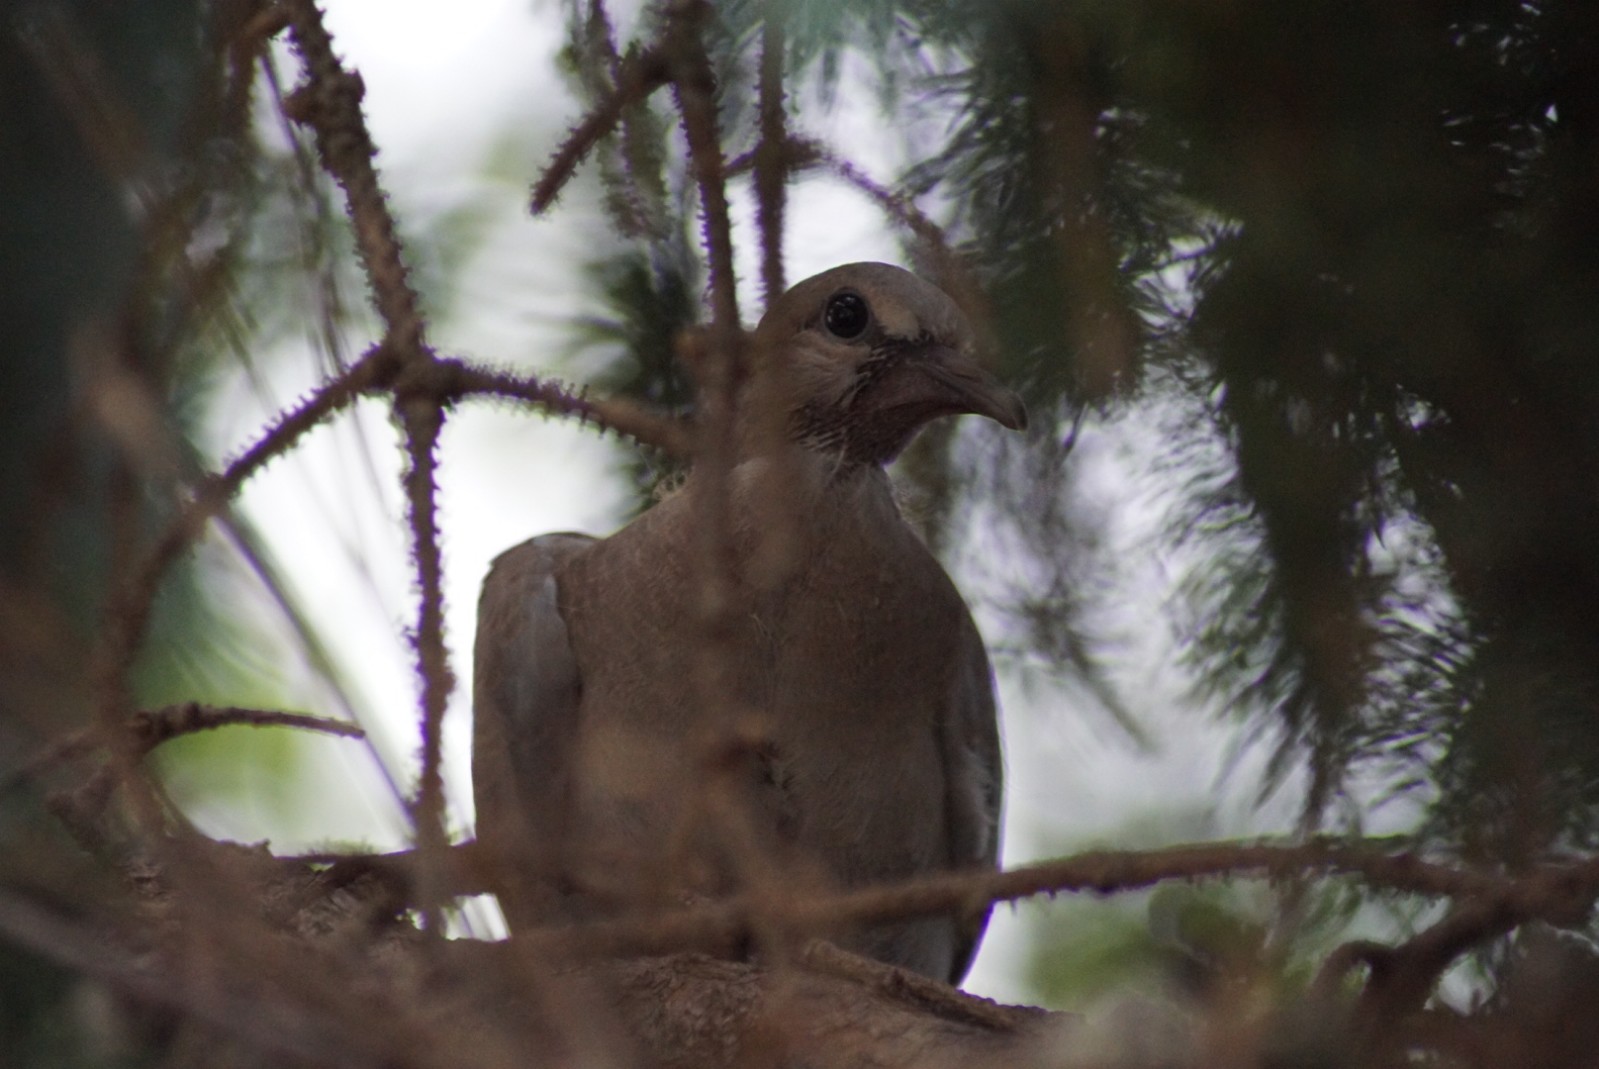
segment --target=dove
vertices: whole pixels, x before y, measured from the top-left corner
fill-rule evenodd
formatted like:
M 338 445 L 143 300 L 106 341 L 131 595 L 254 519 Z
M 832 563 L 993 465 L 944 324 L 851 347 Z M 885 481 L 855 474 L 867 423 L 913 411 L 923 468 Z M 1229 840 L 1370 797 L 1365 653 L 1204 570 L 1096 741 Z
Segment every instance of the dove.
M 768 888 L 852 888 L 998 865 L 1002 772 L 993 672 L 970 611 L 943 567 L 901 515 L 885 468 L 931 419 L 977 414 L 1014 430 L 1026 427 L 1024 404 L 977 363 L 972 326 L 948 295 L 900 267 L 854 262 L 805 279 L 773 302 L 750 339 L 758 365 L 735 399 L 733 464 L 722 472 L 731 566 L 742 584 L 739 611 L 707 655 L 702 537 L 709 478 L 692 471 L 679 489 L 606 539 L 563 532 L 532 538 L 495 558 L 482 589 L 475 642 L 473 772 L 478 838 L 502 862 L 501 899 L 511 929 L 596 918 Z M 828 934 L 846 949 L 952 984 L 963 979 L 988 918 L 984 908 Z M 721 690 L 708 698 L 700 668 L 715 656 Z

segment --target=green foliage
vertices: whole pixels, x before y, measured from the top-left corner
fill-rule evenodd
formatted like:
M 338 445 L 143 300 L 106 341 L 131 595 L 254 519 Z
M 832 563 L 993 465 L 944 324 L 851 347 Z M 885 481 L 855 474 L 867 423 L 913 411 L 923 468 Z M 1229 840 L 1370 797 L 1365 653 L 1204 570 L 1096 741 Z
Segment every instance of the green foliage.
M 1031 914 L 1028 926 L 1037 933 L 1028 968 L 1029 982 L 1048 1006 L 1084 1011 L 1111 992 L 1128 992 L 1200 1006 L 1242 1002 L 1242 993 L 1269 994 L 1259 1005 L 1282 1005 L 1304 996 L 1318 968 L 1332 948 L 1359 929 L 1376 927 L 1375 918 L 1358 916 L 1366 893 L 1350 883 L 1331 882 L 1313 886 L 1277 887 L 1246 883 L 1197 885 L 1167 884 L 1152 891 L 1105 900 L 1073 898 L 1022 907 Z M 1389 920 L 1384 935 L 1399 927 Z
M 1378 900 L 1356 880 L 1332 879 L 1313 882 L 1248 880 L 1196 884 L 1166 883 L 1147 891 L 1102 898 L 1079 895 L 1025 902 L 1017 907 L 1029 932 L 1028 982 L 1045 1005 L 1081 1012 L 1091 1011 L 1103 998 L 1131 995 L 1190 1007 L 1253 1006 L 1253 1012 L 1304 998 L 1321 965 L 1335 946 L 1354 938 L 1389 938 L 1415 930 L 1418 918 L 1409 914 L 1410 899 Z M 1095 843 L 1058 842 L 1050 852 L 1064 854 L 1111 845 L 1116 849 L 1156 848 L 1173 840 L 1224 839 L 1228 833 L 1212 811 L 1164 808 L 1138 814 Z
M 1027 965 L 1026 982 L 1042 1004 L 1056 1009 L 1083 1011 L 1108 992 L 1133 990 L 1157 995 L 1163 987 L 1163 959 L 1150 934 L 1144 915 L 1145 906 L 1131 895 L 1110 900 L 1064 898 L 1046 902 L 1029 902 L 1017 907 L 1030 931 L 1036 933 Z
M 697 322 L 702 273 L 687 235 L 678 228 L 657 241 L 634 244 L 589 265 L 589 273 L 606 313 L 577 320 L 573 325 L 574 354 L 599 365 L 589 380 L 598 390 L 645 399 L 661 411 L 686 417 L 693 403 L 694 385 L 676 355 L 674 341 Z M 631 453 L 625 463 L 639 509 L 646 508 L 663 488 L 682 473 L 682 467 L 666 458 Z

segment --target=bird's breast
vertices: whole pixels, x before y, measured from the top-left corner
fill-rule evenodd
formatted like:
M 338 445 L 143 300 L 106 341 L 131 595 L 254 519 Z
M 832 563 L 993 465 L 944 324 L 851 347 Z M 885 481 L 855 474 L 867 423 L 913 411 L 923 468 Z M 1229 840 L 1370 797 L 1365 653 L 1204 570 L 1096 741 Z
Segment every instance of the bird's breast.
M 939 565 L 885 498 L 866 509 L 812 510 L 791 545 L 796 553 L 774 587 L 745 591 L 746 607 L 735 630 L 708 654 L 704 627 L 695 612 L 698 579 L 691 542 L 644 527 L 635 545 L 629 529 L 584 556 L 581 572 L 563 580 L 568 587 L 601 586 L 628 591 L 627 598 L 582 600 L 567 620 L 583 682 L 579 754 L 586 809 L 640 842 L 669 838 L 711 773 L 716 749 L 707 745 L 730 710 L 758 727 L 766 757 L 739 766 L 759 801 L 762 818 L 781 813 L 785 835 L 817 855 L 834 878 L 854 884 L 932 870 L 949 864 L 940 722 L 948 715 L 965 606 Z M 700 691 L 706 678 L 717 678 L 727 690 L 712 697 Z M 659 526 L 676 519 L 668 511 L 650 521 Z

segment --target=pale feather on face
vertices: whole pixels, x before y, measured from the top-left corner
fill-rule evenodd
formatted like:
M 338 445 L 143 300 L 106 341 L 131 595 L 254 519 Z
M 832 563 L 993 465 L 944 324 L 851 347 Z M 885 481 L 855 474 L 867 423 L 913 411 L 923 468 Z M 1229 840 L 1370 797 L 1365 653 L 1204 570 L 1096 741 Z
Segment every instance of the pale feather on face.
M 1021 399 L 993 379 L 976 361 L 974 333 L 964 315 L 944 292 L 897 267 L 878 263 L 855 263 L 833 269 L 797 284 L 773 304 L 756 331 L 757 348 L 779 363 L 764 377 L 775 382 L 792 438 L 815 450 L 839 453 L 850 464 L 882 464 L 894 458 L 926 422 L 939 416 L 966 413 L 981 414 L 1013 429 L 1026 425 Z

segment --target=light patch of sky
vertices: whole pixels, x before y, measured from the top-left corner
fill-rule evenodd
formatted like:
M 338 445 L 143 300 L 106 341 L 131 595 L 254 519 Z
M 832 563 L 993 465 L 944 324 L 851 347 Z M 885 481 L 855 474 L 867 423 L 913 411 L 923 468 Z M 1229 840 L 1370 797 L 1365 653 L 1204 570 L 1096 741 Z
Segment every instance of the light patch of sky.
M 563 23 L 559 5 L 552 0 L 476 0 L 444 7 L 419 0 L 328 0 L 324 17 L 340 55 L 361 73 L 366 89 L 364 111 L 393 195 L 402 208 L 446 208 L 477 183 L 483 155 L 502 134 L 508 120 L 526 111 L 528 102 L 566 100 L 567 94 L 552 61 L 562 41 Z
M 788 212 L 790 220 L 785 237 L 786 265 L 791 283 L 853 259 L 903 262 L 899 235 L 873 203 L 835 177 L 813 172 L 800 178 L 790 189 Z M 798 108 L 803 124 L 798 132 L 831 145 L 867 175 L 887 186 L 905 165 L 909 132 L 888 122 L 877 107 L 877 77 L 874 62 L 850 49 L 840 57 L 838 82 L 833 91 L 834 107 L 826 108 L 819 86 L 809 84 L 800 91 Z M 749 262 L 739 264 L 745 277 L 758 278 L 758 244 L 748 239 L 741 249 Z M 752 225 L 745 231 L 753 238 Z
M 1298 815 L 1292 782 L 1261 806 L 1258 796 L 1271 740 L 1241 745 L 1238 728 L 1196 702 L 1177 655 L 1181 641 L 1173 625 L 1176 581 L 1188 565 L 1181 551 L 1156 535 L 1173 503 L 1169 482 L 1158 477 L 1151 459 L 1161 455 L 1160 420 L 1149 413 L 1107 421 L 1086 419 L 1072 451 L 1070 475 L 1060 491 L 1099 528 L 1074 571 L 1101 581 L 1117 595 L 1111 604 L 1090 595 L 1082 623 L 1101 644 L 1109 680 L 1144 738 L 1133 738 L 1086 688 L 1024 663 L 1012 663 L 999 675 L 1008 774 L 1003 856 L 1009 866 L 1090 847 L 1158 846 L 1158 828 L 1182 839 L 1206 828 L 1209 834 L 1245 836 L 1287 832 Z M 999 909 L 967 986 L 1004 1002 L 1031 997 L 1020 967 L 1030 953 L 1039 912 Z M 1032 564 L 1014 540 L 979 531 L 959 575 L 968 590 L 1002 605 L 1006 590 L 1027 590 Z M 979 617 L 991 646 L 1009 639 L 1003 613 L 990 610 Z M 1134 830 L 1137 842 L 1123 841 Z
M 546 373 L 561 370 L 558 322 L 586 306 L 577 265 L 604 247 L 593 190 L 568 192 L 549 219 L 529 219 L 525 202 L 531 180 L 578 111 L 555 70 L 563 13 L 553 0 L 478 0 L 443 11 L 421 0 L 324 0 L 336 48 L 366 81 L 364 106 L 403 233 L 469 205 L 487 221 L 487 240 L 451 276 L 450 313 L 435 322 L 433 341 L 443 350 Z M 1254 812 L 1247 771 L 1218 783 L 1233 734 L 1185 706 L 1171 660 L 1169 563 L 1151 550 L 1148 472 L 1162 443 L 1126 422 L 1094 429 L 1080 446 L 1078 489 L 1107 507 L 1110 552 L 1139 574 L 1115 624 L 1136 638 L 1124 660 L 1128 696 L 1158 741 L 1141 751 L 1082 695 L 1064 687 L 1028 687 L 1015 675 L 1001 680 L 1010 769 L 1006 859 L 1015 864 L 1114 832 L 1133 815 L 1195 807 L 1227 811 L 1223 823 L 1240 831 L 1282 825 L 1282 814 Z M 379 752 L 403 790 L 412 785 L 417 754 L 417 681 L 406 637 L 416 614 L 399 489 L 400 438 L 380 407 L 370 403 L 317 432 L 247 486 L 241 504 L 291 573 L 293 590 L 355 684 L 358 706 L 376 712 Z M 446 727 L 446 769 L 457 827 L 469 825 L 470 654 L 478 586 L 492 556 L 534 533 L 565 529 L 604 531 L 616 526 L 624 505 L 612 446 L 583 430 L 504 407 L 464 404 L 449 419 L 441 448 L 440 498 L 450 643 L 459 679 Z M 901 260 L 896 234 L 866 198 L 831 177 L 807 176 L 792 186 L 786 247 L 791 281 L 850 259 Z M 850 55 L 831 112 L 805 107 L 806 123 L 869 174 L 888 182 L 905 162 L 905 145 L 927 143 L 928 128 L 898 129 L 879 114 L 869 63 Z M 367 816 L 386 788 L 365 757 L 318 758 L 334 803 L 319 802 L 287 829 L 271 829 L 280 850 L 325 837 L 365 835 L 379 848 L 403 845 L 400 807 L 362 831 L 355 815 L 333 831 L 313 819 L 334 809 Z M 320 378 L 314 360 L 302 346 L 264 361 L 267 389 L 240 378 L 217 408 L 213 434 L 218 454 L 239 450 L 285 399 L 304 395 Z M 1027 998 L 1017 976 L 1029 935 L 1010 910 L 999 910 L 969 988 L 997 998 Z M 748 183 L 733 192 L 742 306 L 748 319 L 758 316 L 758 250 Z M 261 837 L 246 814 L 214 814 L 212 826 L 246 838 Z M 509 150 L 511 166 L 488 167 L 486 161 Z

